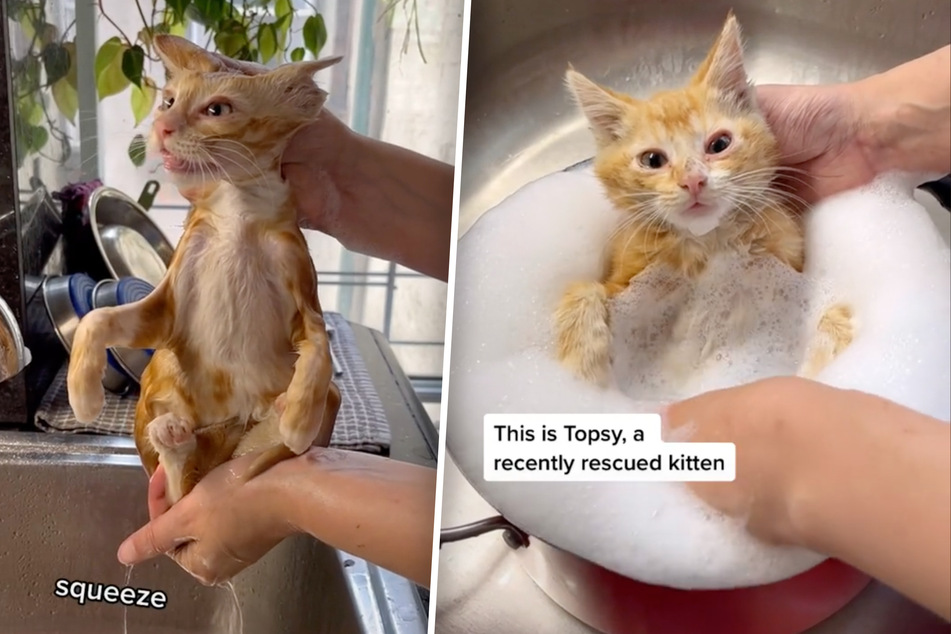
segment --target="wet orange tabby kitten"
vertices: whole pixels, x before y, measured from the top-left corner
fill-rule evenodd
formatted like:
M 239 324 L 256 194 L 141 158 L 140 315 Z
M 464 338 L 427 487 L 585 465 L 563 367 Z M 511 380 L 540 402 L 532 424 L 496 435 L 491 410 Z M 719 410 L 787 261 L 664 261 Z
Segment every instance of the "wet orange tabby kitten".
M 319 115 L 327 95 L 313 81 L 314 73 L 337 62 L 339 58 L 290 64 L 252 77 L 227 70 L 215 56 L 182 38 L 160 34 L 153 40 L 169 75 L 150 137 L 151 149 L 161 154 L 165 168 L 193 207 L 165 278 L 147 298 L 123 307 L 97 309 L 84 318 L 77 331 L 68 374 L 69 401 L 78 420 L 93 421 L 104 406 L 102 379 L 108 347 L 155 348 L 155 355 L 143 375 L 135 422 L 135 442 L 145 467 L 150 476 L 161 462 L 167 473 L 167 499 L 174 504 L 213 468 L 233 457 L 269 446 L 251 469 L 250 477 L 283 459 L 305 452 L 312 444 L 329 445 L 341 397 L 333 381 L 327 332 L 318 300 L 316 273 L 303 235 L 298 227 L 293 196 L 281 176 L 280 157 L 292 134 Z
M 731 13 L 705 61 L 685 88 L 658 93 L 643 101 L 599 86 L 571 68 L 565 79 L 591 127 L 598 147 L 594 170 L 615 207 L 627 213 L 606 246 L 606 265 L 601 280 L 575 283 L 566 290 L 554 315 L 558 359 L 579 377 L 602 385 L 607 379 L 611 362 L 611 339 L 608 300 L 626 290 L 631 280 L 653 262 L 663 262 L 692 279 L 701 273 L 712 254 L 727 250 L 772 255 L 801 273 L 804 256 L 803 231 L 792 198 L 772 184 L 780 169 L 778 144 L 758 108 L 744 69 L 739 25 Z M 800 373 L 812 377 L 850 343 L 852 336 L 851 309 L 837 304 L 825 313 L 819 325 L 819 336 Z

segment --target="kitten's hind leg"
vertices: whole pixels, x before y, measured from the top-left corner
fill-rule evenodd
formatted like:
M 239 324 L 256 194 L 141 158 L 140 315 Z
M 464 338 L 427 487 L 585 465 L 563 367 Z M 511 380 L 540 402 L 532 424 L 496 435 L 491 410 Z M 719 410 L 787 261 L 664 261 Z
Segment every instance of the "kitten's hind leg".
M 557 342 L 557 358 L 578 377 L 591 382 L 602 385 L 606 383 L 611 362 L 611 337 L 607 290 L 604 284 L 597 282 L 583 282 L 571 285 L 564 294 L 554 314 L 554 326 Z
M 245 473 L 246 480 L 256 477 L 278 463 L 298 455 L 283 443 L 279 429 L 279 421 L 286 404 L 287 394 L 282 394 L 276 400 L 272 415 L 250 430 L 242 440 L 235 452 L 235 457 L 256 451 L 263 447 L 269 447 L 259 455 Z M 325 407 L 322 413 L 320 428 L 320 432 L 314 442 L 313 446 L 328 447 L 331 441 L 332 433 L 341 402 L 341 395 L 336 385 L 331 382 Z
M 186 467 L 189 458 L 198 447 L 193 424 L 172 413 L 165 413 L 152 420 L 147 427 L 149 441 L 157 453 L 160 464 L 164 466 L 166 477 L 166 498 L 170 505 L 176 503 L 187 493 L 185 485 Z
M 849 306 L 840 303 L 832 306 L 826 310 L 818 324 L 817 333 L 809 349 L 804 363 L 800 370 L 799 375 L 806 378 L 813 379 L 851 344 L 854 337 L 854 328 L 853 311 Z

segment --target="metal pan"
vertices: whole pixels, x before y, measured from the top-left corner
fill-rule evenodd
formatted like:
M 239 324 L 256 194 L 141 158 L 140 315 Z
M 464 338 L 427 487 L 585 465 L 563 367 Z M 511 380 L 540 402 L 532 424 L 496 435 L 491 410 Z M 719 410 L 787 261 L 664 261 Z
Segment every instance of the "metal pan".
M 90 224 L 94 240 L 109 272 L 113 278 L 136 277 L 156 286 L 164 276 L 171 261 L 174 249 L 161 230 L 149 217 L 145 209 L 135 200 L 118 190 L 102 186 L 94 190 L 90 196 L 88 204 Z

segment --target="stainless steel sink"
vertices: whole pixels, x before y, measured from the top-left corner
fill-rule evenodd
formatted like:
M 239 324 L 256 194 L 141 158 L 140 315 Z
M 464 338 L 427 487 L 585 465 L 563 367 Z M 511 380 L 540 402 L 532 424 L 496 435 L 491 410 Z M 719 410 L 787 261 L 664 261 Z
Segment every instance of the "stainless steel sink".
M 115 552 L 121 540 L 147 520 L 146 499 L 147 479 L 130 440 L 124 438 L 88 437 L 3 431 L 0 435 L 0 630 L 5 634 L 123 634 L 124 606 L 91 601 L 80 606 L 75 599 L 54 596 L 59 579 L 126 586 L 126 568 L 118 563 Z M 428 622 L 413 583 L 304 536 L 285 541 L 233 581 L 243 618 L 243 630 L 238 628 L 234 600 L 228 589 L 203 587 L 167 557 L 134 567 L 129 585 L 167 594 L 165 609 L 127 607 L 128 634 L 423 634 Z

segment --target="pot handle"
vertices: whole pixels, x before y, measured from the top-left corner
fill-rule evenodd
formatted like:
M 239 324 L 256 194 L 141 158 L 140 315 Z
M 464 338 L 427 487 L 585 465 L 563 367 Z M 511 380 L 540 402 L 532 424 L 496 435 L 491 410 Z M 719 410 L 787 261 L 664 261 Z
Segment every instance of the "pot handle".
M 153 180 L 149 180 L 145 185 L 137 201 L 142 208 L 146 211 L 149 211 L 160 188 L 158 181 Z
M 442 529 L 440 533 L 440 549 L 443 544 L 455 542 L 476 537 L 495 530 L 503 530 L 503 538 L 507 545 L 513 549 L 523 548 L 529 545 L 529 535 L 512 524 L 502 516 L 495 516 L 460 526 Z
M 945 209 L 951 211 L 951 174 L 937 180 L 928 182 L 921 185 L 918 187 L 933 195 Z

